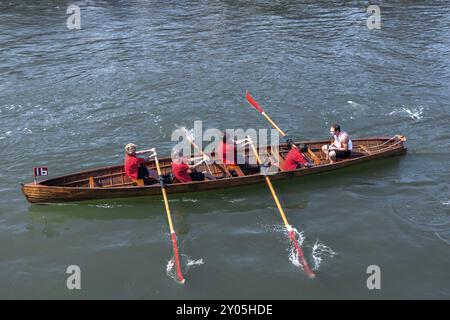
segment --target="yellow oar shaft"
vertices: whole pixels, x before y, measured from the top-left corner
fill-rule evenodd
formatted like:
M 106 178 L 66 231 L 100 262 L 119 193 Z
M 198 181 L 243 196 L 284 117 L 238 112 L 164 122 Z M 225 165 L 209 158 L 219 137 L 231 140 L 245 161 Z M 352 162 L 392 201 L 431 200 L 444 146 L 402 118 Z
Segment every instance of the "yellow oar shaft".
M 194 145 L 194 148 L 198 150 L 202 156 L 206 156 L 206 154 L 202 151 L 204 150 L 201 150 L 199 146 L 194 143 L 193 141 L 189 140 L 192 145 L 193 147 Z M 208 164 L 205 161 L 205 164 L 210 174 L 212 175 L 212 172 Z
M 279 212 L 282 218 L 290 238 L 291 239 L 298 256 L 298 261 L 303 265 L 304 269 L 307 274 L 311 279 L 315 277 L 315 275 L 311 268 L 310 268 L 308 263 L 304 257 L 303 251 L 298 243 L 294 230 L 288 222 L 286 216 L 277 196 L 272 184 L 268 176 L 266 174 L 265 179 L 275 202 Z M 250 145 L 257 161 L 261 166 L 261 162 L 262 163 L 260 158 L 258 152 L 252 142 L 250 140 Z
M 262 112 L 262 114 L 273 127 L 284 137 L 287 135 L 275 124 L 275 122 L 264 112 Z M 320 165 L 321 163 L 320 159 L 317 156 L 317 155 L 312 152 L 310 148 L 308 148 L 308 153 L 312 159 L 315 165 Z M 297 148 L 295 145 L 293 146 L 296 148 Z
M 161 188 L 167 216 L 170 230 L 171 233 L 174 233 L 173 223 L 172 221 L 170 209 L 167 197 L 165 188 L 162 185 Z M 155 162 L 158 174 L 160 176 L 162 175 L 159 163 L 157 156 L 155 156 Z
M 287 135 L 275 124 L 275 122 L 264 112 L 262 112 L 262 114 L 273 127 L 280 133 L 283 137 Z
M 283 208 L 282 208 L 278 198 L 271 182 L 268 176 L 265 176 L 265 178 L 271 193 L 279 211 L 279 212 L 288 231 L 292 228 L 291 227 L 288 222 L 284 212 Z
M 270 191 L 278 209 L 281 216 L 285 225 L 288 230 L 288 232 L 291 228 L 291 227 L 288 222 L 283 209 L 280 203 L 272 184 L 268 176 L 265 176 L 265 179 L 268 185 Z M 263 164 L 259 156 L 258 152 L 252 142 L 250 144 L 256 159 L 259 165 Z
M 179 255 L 177 239 L 173 225 L 170 209 L 164 185 L 160 180 L 161 185 L 161 189 L 164 201 L 166 212 L 170 230 L 173 249 L 176 269 L 176 273 L 178 281 L 183 284 L 185 281 L 181 271 L 181 267 Z M 155 152 L 155 162 L 158 174 L 160 179 L 162 178 L 162 175 L 158 159 Z

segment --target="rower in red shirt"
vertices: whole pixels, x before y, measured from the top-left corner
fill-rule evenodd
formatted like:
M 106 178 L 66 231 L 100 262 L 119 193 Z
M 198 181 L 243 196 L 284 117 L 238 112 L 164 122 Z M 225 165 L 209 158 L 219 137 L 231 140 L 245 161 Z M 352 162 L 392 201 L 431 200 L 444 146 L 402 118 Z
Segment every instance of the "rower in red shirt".
M 238 163 L 238 145 L 243 145 L 239 148 L 246 147 L 247 139 L 240 140 L 234 141 L 228 133 L 223 133 L 222 140 L 219 142 L 217 150 L 217 159 L 223 164 L 226 169 L 231 176 L 239 176 L 258 173 L 260 169 L 258 164 L 252 164 L 248 163 L 249 159 L 245 156 L 245 152 L 239 150 L 241 158 L 240 158 Z
M 195 181 L 202 181 L 206 178 L 209 180 L 215 180 L 216 178 L 215 176 L 207 173 L 206 171 L 200 172 L 195 171 L 196 168 L 203 163 L 209 159 L 205 158 L 194 165 L 189 165 L 186 157 L 181 157 L 181 150 L 177 150 L 177 149 L 172 152 L 172 173 L 181 183 L 185 183 Z
M 233 140 L 232 140 L 228 134 L 224 134 L 221 141 L 219 142 L 217 150 L 219 160 L 220 159 L 222 163 L 222 164 L 226 165 L 235 166 L 237 161 L 237 150 L 236 145 Z
M 147 168 L 144 164 L 146 161 L 145 159 L 137 157 L 138 154 L 144 154 L 136 151 L 137 145 L 133 144 L 134 143 L 130 143 L 125 146 L 125 150 L 126 154 L 125 155 L 124 165 L 125 173 L 128 177 L 134 180 L 137 179 L 144 179 L 144 184 L 150 184 L 149 177 L 153 178 L 157 180 L 158 179 L 158 175 L 156 171 Z
M 309 162 L 303 154 L 305 152 L 307 152 L 307 147 L 304 143 L 299 144 L 298 148 L 294 147 L 295 145 L 292 143 L 287 144 L 289 145 L 290 150 L 286 156 L 284 161 L 283 170 L 288 171 L 310 166 Z

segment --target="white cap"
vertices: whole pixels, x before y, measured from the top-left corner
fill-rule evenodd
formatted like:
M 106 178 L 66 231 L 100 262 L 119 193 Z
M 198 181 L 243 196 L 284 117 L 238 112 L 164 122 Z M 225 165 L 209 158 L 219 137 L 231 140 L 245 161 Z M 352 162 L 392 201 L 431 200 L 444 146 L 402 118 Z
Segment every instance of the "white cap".
M 131 154 L 130 155 L 135 153 L 136 151 L 137 145 L 136 145 L 132 143 L 129 143 L 125 146 L 125 150 L 127 154 Z

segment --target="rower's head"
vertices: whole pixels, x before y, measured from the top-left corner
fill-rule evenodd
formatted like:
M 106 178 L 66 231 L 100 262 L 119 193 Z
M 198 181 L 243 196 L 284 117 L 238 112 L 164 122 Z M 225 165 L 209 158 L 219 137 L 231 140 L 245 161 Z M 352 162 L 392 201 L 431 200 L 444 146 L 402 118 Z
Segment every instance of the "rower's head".
M 302 143 L 301 142 L 298 146 L 299 151 L 302 153 L 303 153 L 307 152 L 308 148 L 306 145 L 307 144 Z
M 287 145 L 289 150 L 295 147 L 295 145 L 294 141 L 290 138 L 289 137 L 286 141 Z
M 341 129 L 339 124 L 335 123 L 333 123 L 330 128 L 330 134 L 334 136 L 334 135 L 338 135 L 340 133 Z
M 135 155 L 136 151 L 137 145 L 136 145 L 132 143 L 128 143 L 125 147 L 125 152 L 129 155 Z
M 233 140 L 230 134 L 226 132 L 223 132 L 222 135 L 222 139 L 223 143 L 232 143 L 233 141 Z

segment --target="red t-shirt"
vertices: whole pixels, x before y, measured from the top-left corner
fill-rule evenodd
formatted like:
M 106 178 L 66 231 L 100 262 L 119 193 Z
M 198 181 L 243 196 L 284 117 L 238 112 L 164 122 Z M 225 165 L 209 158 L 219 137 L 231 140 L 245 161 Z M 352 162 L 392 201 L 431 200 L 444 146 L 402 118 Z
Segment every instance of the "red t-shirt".
M 296 169 L 298 164 L 303 164 L 301 165 L 305 166 L 309 163 L 307 161 L 301 152 L 296 148 L 292 148 L 288 153 L 285 159 L 284 164 L 283 170 L 292 170 Z
M 183 163 L 177 164 L 172 162 L 172 172 L 178 180 L 182 183 L 190 182 L 193 180 L 192 179 L 188 172 L 189 168 L 189 167 L 187 164 Z
M 145 162 L 145 159 L 137 157 L 138 156 L 126 154 L 124 164 L 125 172 L 127 176 L 133 179 L 137 179 L 138 177 L 138 170 L 139 166 Z
M 223 164 L 230 165 L 236 165 L 235 158 L 235 148 L 234 144 L 226 143 L 226 145 L 223 141 L 219 141 L 218 147 L 217 151 L 218 155 L 222 161 Z

